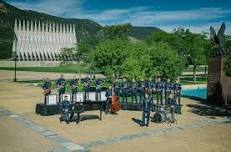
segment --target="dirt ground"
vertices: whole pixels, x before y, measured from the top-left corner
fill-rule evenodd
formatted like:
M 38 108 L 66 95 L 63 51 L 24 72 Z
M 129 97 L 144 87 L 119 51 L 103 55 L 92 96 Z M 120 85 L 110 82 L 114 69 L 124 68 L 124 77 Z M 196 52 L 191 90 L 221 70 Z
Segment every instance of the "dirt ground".
M 14 83 L 6 80 L 2 81 L 0 77 L 0 109 L 4 109 L 9 111 L 14 114 L 24 118 L 26 120 L 50 131 L 73 143 L 81 146 L 90 151 L 97 152 L 117 152 L 121 151 L 126 152 L 147 152 L 151 151 L 174 152 L 183 152 L 188 151 L 197 152 L 201 151 L 206 152 L 214 152 L 218 151 L 223 152 L 229 152 L 231 148 L 231 119 L 228 117 L 219 116 L 219 114 L 210 113 L 211 109 L 207 106 L 208 108 L 206 112 L 199 107 L 204 105 L 191 99 L 183 98 L 182 101 L 183 104 L 182 115 L 177 115 L 177 124 L 156 124 L 151 122 L 149 127 L 141 127 L 131 119 L 141 119 L 141 112 L 129 111 L 121 111 L 116 115 L 103 115 L 102 121 L 95 119 L 87 120 L 80 122 L 80 124 L 71 123 L 71 124 L 60 123 L 58 119 L 59 115 L 49 116 L 42 116 L 35 114 L 35 108 L 36 104 L 42 102 L 43 98 L 42 91 L 40 88 L 19 83 Z M 44 136 L 39 133 L 16 120 L 13 115 L 8 115 L 0 112 L 0 151 L 2 152 L 31 151 L 29 152 L 38 151 L 48 152 L 55 151 L 63 151 L 62 149 L 63 145 L 53 141 L 49 136 Z M 88 111 L 83 114 L 83 116 L 98 115 L 98 111 Z M 0 76 L 3 75 L 0 70 Z M 203 114 L 198 111 L 202 110 Z

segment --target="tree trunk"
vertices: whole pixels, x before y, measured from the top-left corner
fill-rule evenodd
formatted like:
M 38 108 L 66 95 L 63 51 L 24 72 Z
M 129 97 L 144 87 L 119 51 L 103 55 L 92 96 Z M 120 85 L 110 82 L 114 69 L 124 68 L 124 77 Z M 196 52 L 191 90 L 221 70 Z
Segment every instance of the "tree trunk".
M 196 71 L 197 65 L 195 63 L 193 66 L 193 76 L 194 84 L 196 84 Z
M 206 77 L 207 71 L 207 65 L 205 65 L 205 70 L 204 77 Z

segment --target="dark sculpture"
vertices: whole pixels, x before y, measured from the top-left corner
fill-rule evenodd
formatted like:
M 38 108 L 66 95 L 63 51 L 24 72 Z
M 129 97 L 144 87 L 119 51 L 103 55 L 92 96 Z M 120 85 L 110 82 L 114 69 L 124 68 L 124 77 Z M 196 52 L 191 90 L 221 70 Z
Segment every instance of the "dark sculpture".
M 212 56 L 223 56 L 225 53 L 225 34 L 224 36 L 225 29 L 225 25 L 223 22 L 220 28 L 217 33 L 217 35 L 213 27 L 211 25 L 210 28 L 210 39 L 212 42 L 214 46 L 213 47 L 212 52 Z

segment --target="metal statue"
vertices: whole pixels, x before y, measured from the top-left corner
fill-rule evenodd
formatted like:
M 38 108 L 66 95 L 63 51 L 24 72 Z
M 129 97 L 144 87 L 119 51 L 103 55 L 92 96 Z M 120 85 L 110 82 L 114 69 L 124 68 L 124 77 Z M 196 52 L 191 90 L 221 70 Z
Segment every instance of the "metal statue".
M 225 34 L 224 36 L 225 29 L 225 25 L 223 22 L 220 28 L 217 33 L 215 31 L 213 27 L 211 25 L 210 28 L 210 39 L 214 45 L 213 47 L 213 51 L 212 56 L 223 56 L 225 53 Z

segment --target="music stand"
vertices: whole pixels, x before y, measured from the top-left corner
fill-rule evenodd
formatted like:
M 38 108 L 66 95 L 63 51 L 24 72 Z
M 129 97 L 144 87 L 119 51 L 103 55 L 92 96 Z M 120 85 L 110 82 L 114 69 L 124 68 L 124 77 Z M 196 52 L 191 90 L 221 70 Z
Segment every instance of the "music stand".
M 57 95 L 55 94 L 50 94 L 46 96 L 46 105 L 53 105 L 57 104 Z

